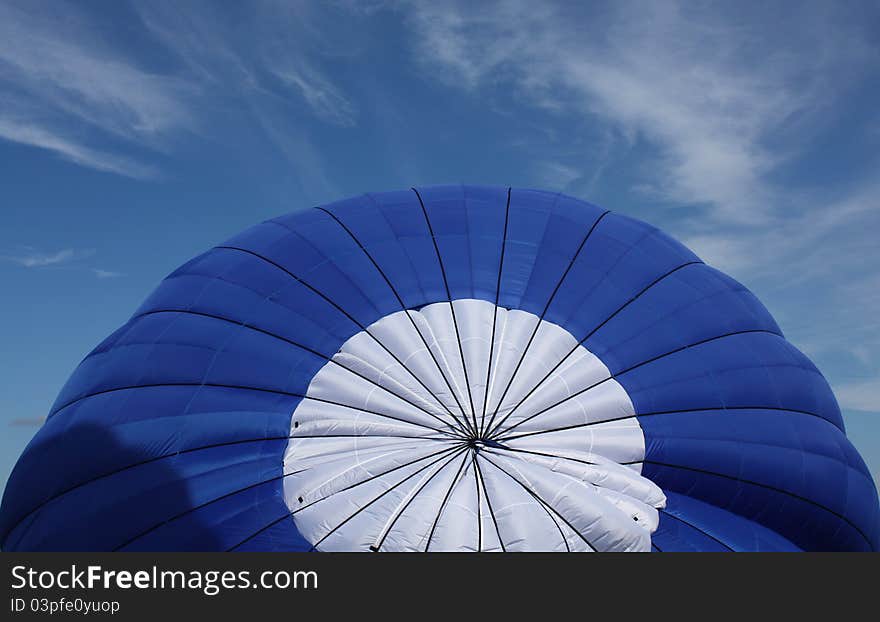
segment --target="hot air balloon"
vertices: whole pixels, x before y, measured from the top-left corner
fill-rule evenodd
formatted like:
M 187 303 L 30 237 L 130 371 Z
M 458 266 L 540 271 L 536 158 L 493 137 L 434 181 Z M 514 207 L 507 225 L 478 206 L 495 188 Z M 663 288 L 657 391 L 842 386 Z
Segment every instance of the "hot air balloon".
M 368 194 L 269 220 L 190 260 L 165 279 L 129 320 L 87 355 L 63 388 L 45 424 L 21 456 L 5 491 L 0 516 L 0 541 L 4 550 L 543 551 L 767 551 L 880 549 L 877 491 L 868 470 L 848 439 L 833 392 L 817 368 L 785 338 L 773 318 L 749 290 L 652 226 L 561 194 L 519 189 L 450 186 Z

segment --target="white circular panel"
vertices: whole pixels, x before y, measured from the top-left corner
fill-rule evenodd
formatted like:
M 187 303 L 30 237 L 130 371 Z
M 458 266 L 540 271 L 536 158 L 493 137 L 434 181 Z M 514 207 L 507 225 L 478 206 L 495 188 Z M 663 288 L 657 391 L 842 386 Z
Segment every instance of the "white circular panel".
M 562 328 L 525 311 L 503 309 L 483 300 L 461 299 L 388 315 L 346 341 L 338 353 L 314 377 L 291 419 L 291 436 L 284 458 L 284 496 L 299 531 L 320 551 L 648 551 L 665 497 L 659 487 L 640 474 L 645 451 L 643 434 L 628 396 L 603 363 Z

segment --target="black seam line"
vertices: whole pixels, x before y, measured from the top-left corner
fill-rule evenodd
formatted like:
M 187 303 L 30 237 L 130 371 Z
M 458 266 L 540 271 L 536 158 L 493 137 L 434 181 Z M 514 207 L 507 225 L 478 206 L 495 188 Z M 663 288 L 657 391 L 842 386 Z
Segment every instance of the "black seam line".
M 430 441 L 437 442 L 455 442 L 459 440 L 454 438 L 443 438 L 420 436 L 415 436 L 392 434 L 297 434 L 286 437 L 290 439 L 313 439 L 336 438 L 360 438 L 364 439 L 375 438 L 394 438 Z
M 474 468 L 474 475 L 476 498 L 477 537 L 477 552 L 482 552 L 483 539 L 482 530 L 482 516 L 481 499 L 479 475 L 476 454 L 477 453 L 474 448 L 471 452 L 471 458 Z
M 427 538 L 424 552 L 428 552 L 431 542 L 437 526 L 448 501 L 454 489 L 459 481 L 465 466 L 467 463 L 467 456 L 465 453 L 462 462 L 445 495 L 438 510 Z
M 214 248 L 237 251 L 249 254 L 273 266 L 282 271 L 320 297 L 331 305 L 346 317 L 350 321 L 364 332 L 410 374 L 415 380 L 421 384 L 422 382 L 398 357 L 365 326 L 331 299 L 304 280 L 294 274 L 279 264 L 264 256 L 252 251 L 238 247 L 226 246 L 218 246 Z M 290 229 L 279 223 L 272 221 L 267 221 L 285 229 L 291 231 Z
M 230 441 L 186 449 L 161 455 L 101 474 L 67 488 L 48 498 L 17 519 L 7 532 L 3 543 L 5 548 L 6 538 L 23 522 L 29 517 L 53 501 L 77 489 L 90 484 L 98 480 L 115 475 L 123 471 L 180 455 L 194 452 L 239 444 L 285 440 L 292 438 L 288 436 L 279 436 L 277 437 L 268 437 Z
M 61 491 L 40 503 L 16 520 L 12 527 L 8 530 L 7 535 L 12 533 L 24 520 L 47 505 L 71 492 L 101 479 L 113 476 L 124 471 L 181 455 L 223 447 L 253 443 L 267 442 L 305 438 L 333 438 L 337 437 L 370 438 L 400 438 L 446 442 L 454 440 L 426 437 L 395 435 L 287 435 L 285 436 L 260 437 L 215 443 L 171 452 L 106 472 L 76 484 Z M 291 474 L 301 472 L 297 471 Z
M 546 303 L 525 347 L 503 392 L 496 405 L 488 426 L 489 432 L 487 437 L 491 438 L 493 423 L 499 412 L 504 400 L 522 365 L 545 316 L 561 286 L 580 254 L 583 248 L 594 231 L 610 211 L 605 211 L 596 219 L 582 240 L 576 251 L 569 261 L 568 265 L 559 279 Z M 506 420 L 510 413 L 502 421 Z M 560 195 L 557 195 L 557 202 Z
M 407 481 L 441 461 L 447 458 L 447 456 L 443 456 L 418 469 L 381 493 L 370 501 L 360 507 L 353 513 L 344 520 L 329 531 L 311 546 L 311 550 L 317 550 L 317 547 L 339 529 L 366 509 L 389 493 L 397 488 Z M 468 450 L 466 445 L 460 448 L 449 459 L 446 464 L 450 462 L 462 452 Z
M 762 329 L 748 329 L 750 330 L 736 331 L 720 335 L 683 346 L 643 361 L 609 376 L 587 387 L 572 394 L 510 426 L 505 429 L 496 431 L 496 436 L 507 434 L 512 430 L 542 414 L 610 380 L 618 378 L 638 368 L 679 352 L 721 339 L 744 334 L 767 334 L 779 337 L 778 333 Z
M 353 232 L 342 221 L 339 217 L 329 210 L 323 207 L 315 207 L 329 216 L 348 234 L 370 261 L 384 280 L 393 294 L 397 301 L 421 339 L 432 359 L 445 380 L 446 378 L 427 342 L 415 322 L 410 315 L 408 309 L 391 281 L 370 253 Z M 454 419 L 461 425 L 458 419 L 434 393 L 420 381 L 419 382 L 422 386 L 450 415 Z M 455 393 L 447 380 L 447 385 L 454 398 Z M 462 415 L 464 415 L 464 411 L 459 404 Z
M 766 484 L 729 475 L 713 471 L 697 468 L 645 459 L 639 462 L 646 464 L 652 464 L 657 466 L 690 471 L 719 477 L 746 484 L 768 489 L 804 502 L 827 512 L 833 515 L 849 525 L 863 538 L 868 545 L 869 550 L 873 550 L 871 542 L 865 533 L 847 517 L 817 502 L 789 491 Z
M 455 454 L 439 468 L 428 476 L 425 480 L 405 503 L 399 509 L 394 512 L 392 519 L 387 525 L 387 527 L 383 527 L 383 534 L 379 540 L 374 546 L 374 552 L 379 552 L 387 537 L 393 529 L 397 521 L 405 512 L 415 499 L 434 478 L 450 464 L 451 464 L 458 454 Z
M 709 442 L 730 445 L 746 445 L 767 451 L 784 452 L 796 452 L 817 457 L 825 461 L 833 462 L 841 466 L 851 473 L 865 480 L 873 486 L 874 481 L 869 474 L 859 471 L 857 467 L 846 462 L 845 457 L 820 453 L 803 447 L 803 443 L 799 442 L 798 447 L 786 446 L 778 443 L 768 442 L 761 442 L 756 440 L 746 439 L 714 438 L 706 439 L 694 437 L 675 435 L 659 434 L 652 436 L 652 440 L 665 441 L 679 441 L 697 443 Z M 633 461 L 632 465 L 642 461 Z
M 411 324 L 416 331 L 449 389 L 461 411 L 462 416 L 466 418 L 464 411 L 458 401 L 454 391 L 451 386 L 422 333 L 411 316 L 402 298 L 386 274 L 366 248 L 349 228 L 331 211 L 323 207 L 315 208 L 327 214 L 346 232 L 362 251 L 382 277 L 394 295 Z M 444 410 L 448 412 L 466 435 L 468 431 L 463 427 L 457 416 L 425 385 L 420 381 L 422 385 Z
M 486 420 L 486 412 L 488 401 L 494 350 L 494 344 L 496 333 L 498 306 L 500 298 L 500 288 L 502 280 L 505 252 L 508 233 L 509 215 L 511 195 L 512 188 L 508 187 L 504 223 L 496 288 L 496 292 L 493 311 L 493 317 L 488 364 L 480 425 L 477 436 L 482 437 Z
M 504 541 L 501 535 L 499 525 L 491 501 L 479 463 L 477 452 L 474 452 L 473 457 L 473 461 L 476 473 L 475 476 L 482 487 L 485 497 L 487 505 L 496 533 L 502 552 L 506 552 Z
M 504 450 L 508 450 L 513 452 L 531 454 L 547 457 L 573 461 L 579 463 L 594 466 L 600 466 L 595 463 L 588 461 L 566 456 L 546 453 L 513 448 L 509 447 L 498 448 L 499 451 Z M 570 552 L 570 548 L 565 536 L 554 517 L 550 515 L 551 520 L 553 520 L 559 530 L 567 550 Z M 575 479 L 582 484 L 597 489 L 602 487 L 594 483 Z M 547 511 L 545 507 L 545 512 Z
M 584 337 L 559 361 L 552 367 L 526 395 L 522 398 L 518 402 L 499 423 L 492 432 L 496 432 L 511 415 L 545 382 L 549 379 L 558 368 L 585 342 L 619 313 L 657 284 L 676 272 L 688 266 L 703 263 L 699 261 L 692 261 L 680 265 L 670 270 L 656 278 L 641 290 L 619 307 L 597 326 L 590 330 L 588 334 Z
M 663 553 L 663 550 L 653 542 L 653 537 L 651 537 L 652 543 L 651 541 L 651 546 L 659 552 Z
M 284 474 L 266 479 L 232 491 L 186 510 L 168 518 L 156 524 L 123 542 L 113 549 L 114 553 L 132 544 L 136 541 L 168 524 L 173 522 L 189 514 L 197 511 L 214 503 L 231 497 L 241 493 L 276 481 L 281 479 L 287 475 L 292 475 L 300 473 L 305 469 L 288 474 Z
M 266 330 L 243 322 L 239 322 L 222 316 L 204 312 L 178 309 L 159 309 L 146 312 L 134 317 L 130 321 L 150 315 L 165 313 L 175 313 L 193 315 L 210 318 L 225 322 L 266 335 L 303 350 L 321 359 L 333 364 L 366 381 L 370 384 L 397 398 L 440 422 L 444 427 L 448 427 L 448 422 L 401 395 L 388 388 L 384 387 L 368 377 L 325 355 L 318 351 Z
M 530 495 L 549 511 L 555 514 L 577 535 L 594 551 L 599 551 L 596 547 L 582 534 L 563 516 L 537 494 L 515 477 L 488 457 L 485 457 L 486 460 L 509 477 L 521 487 Z
M 407 316 L 407 317 L 419 336 L 428 353 L 435 365 L 458 408 L 461 413 L 463 421 L 467 424 L 467 416 L 463 407 L 450 381 L 424 336 L 412 317 L 410 312 L 403 303 L 401 298 L 398 296 L 399 301 Z M 369 198 L 378 209 L 380 205 L 371 194 L 367 193 L 363 195 Z M 381 210 L 380 210 L 387 223 L 387 217 Z M 415 270 L 415 267 L 410 260 L 411 267 Z M 469 435 L 469 431 L 465 431 L 465 436 Z M 439 348 L 439 342 L 435 342 Z M 420 285 L 423 295 L 424 292 Z M 396 290 L 392 289 L 397 294 Z
M 699 412 L 714 411 L 761 410 L 766 410 L 811 416 L 827 423 L 839 431 L 838 427 L 821 415 L 808 411 L 778 407 L 766 406 L 722 406 L 720 407 L 712 407 L 659 411 L 640 413 L 610 418 L 579 424 L 525 433 L 499 438 L 498 442 L 510 441 L 526 437 L 569 430 L 636 418 L 677 414 L 690 414 Z
M 663 514 L 672 518 L 675 520 L 684 524 L 703 534 L 716 542 L 731 552 L 735 552 L 735 550 L 731 547 L 716 537 L 707 532 L 703 529 L 673 514 L 663 508 L 657 510 Z
M 567 539 L 557 520 L 544 505 L 539 503 L 539 505 L 549 517 L 556 527 L 560 535 L 561 539 L 563 543 L 566 548 L 566 552 L 571 552 L 571 549 Z
M 399 465 L 381 473 L 374 475 L 339 490 L 329 495 L 313 501 L 302 507 L 292 511 L 288 511 L 278 518 L 272 521 L 233 546 L 226 550 L 231 551 L 239 547 L 284 520 L 292 517 L 296 514 L 316 504 L 337 494 L 343 493 L 395 471 L 419 462 L 441 454 L 447 453 L 461 447 L 461 443 L 456 445 L 440 451 L 431 453 L 427 455 L 403 464 Z
M 139 389 L 165 387 L 204 387 L 223 388 L 261 392 L 316 401 L 355 410 L 405 423 L 412 426 L 421 427 L 456 439 L 461 438 L 454 435 L 447 429 L 440 429 L 421 424 L 408 421 L 377 411 L 370 411 L 362 408 L 336 402 L 328 399 L 271 389 L 246 386 L 216 383 L 182 383 L 157 383 L 125 386 L 102 390 L 79 397 L 69 402 L 57 410 L 55 414 L 68 407 L 83 400 L 113 392 Z
M 497 448 L 497 451 L 509 451 L 517 453 L 522 453 L 541 456 L 544 457 L 559 459 L 568 460 L 592 466 L 601 466 L 599 464 L 585 460 L 580 459 L 567 456 L 554 454 L 523 449 L 506 446 Z M 599 486 L 590 483 L 591 486 L 598 488 Z
M 463 443 L 458 443 L 452 446 L 426 455 L 401 465 L 396 466 L 381 473 L 371 476 L 366 479 L 356 482 L 326 496 L 311 502 L 290 512 L 291 516 L 309 508 L 318 503 L 329 498 L 334 495 L 343 493 L 383 476 L 421 461 L 443 454 L 453 451 L 463 446 Z M 392 450 L 388 453 L 394 453 L 406 448 L 402 448 L 397 450 Z M 307 494 L 311 494 L 314 490 L 307 492 Z M 331 481 L 339 475 L 338 473 Z M 326 484 L 326 481 L 322 486 Z
M 476 416 L 468 375 L 467 366 L 464 355 L 455 310 L 452 301 L 446 273 L 443 263 L 436 237 L 429 219 L 426 208 L 420 194 L 416 188 L 412 188 L 418 199 L 427 226 L 431 237 L 440 268 L 449 304 L 463 369 L 465 383 L 470 405 L 473 422 L 473 427 L 472 434 L 476 437 L 478 434 Z

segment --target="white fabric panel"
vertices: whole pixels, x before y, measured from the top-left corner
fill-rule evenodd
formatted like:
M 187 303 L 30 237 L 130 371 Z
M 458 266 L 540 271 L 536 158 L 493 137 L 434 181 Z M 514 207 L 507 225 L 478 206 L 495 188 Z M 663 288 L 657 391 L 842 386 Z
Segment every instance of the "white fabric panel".
M 291 436 L 284 458 L 284 495 L 299 530 L 318 550 L 395 551 L 535 551 L 648 550 L 665 498 L 659 487 L 640 475 L 645 441 L 629 397 L 604 364 L 565 330 L 524 311 L 503 309 L 481 300 L 455 300 L 388 315 L 350 339 L 315 376 L 291 420 Z
M 536 434 L 504 442 L 507 447 L 560 455 L 579 451 L 603 457 L 618 464 L 641 462 L 644 457 L 644 448 L 636 443 L 643 438 L 637 419 L 634 417 L 626 420 L 597 424 L 586 427 Z
M 476 488 L 472 461 L 468 459 L 465 469 L 455 486 L 447 502 L 439 516 L 436 529 L 430 541 L 429 551 L 473 552 L 478 550 L 478 538 L 477 529 L 478 511 L 476 505 Z
M 423 460 L 411 463 L 412 458 L 401 451 L 394 453 L 391 460 L 375 459 L 365 464 L 355 465 L 322 485 L 312 489 L 307 483 L 303 488 L 301 509 L 293 509 L 294 517 L 303 536 L 322 550 L 368 550 L 383 524 L 405 494 L 418 484 L 418 478 L 443 459 L 439 456 L 423 456 Z M 299 476 L 291 476 L 288 480 L 296 480 Z M 313 468 L 305 472 L 320 470 Z
M 491 345 L 493 315 L 496 308 L 492 305 L 471 305 L 468 300 L 458 300 L 453 302 L 467 371 L 470 389 L 475 411 L 479 420 L 482 416 L 486 388 L 486 381 Z
M 332 363 L 328 363 L 315 376 L 309 386 L 307 395 L 316 399 L 340 403 L 358 409 L 387 414 L 392 417 L 423 426 L 435 428 L 440 424 L 436 418 L 376 385 L 353 374 Z
M 456 394 L 460 405 L 467 417 L 471 417 L 469 407 L 470 401 L 459 344 L 455 322 L 453 321 L 452 306 L 448 303 L 437 303 L 424 307 L 419 313 L 424 319 L 430 335 L 429 342 L 440 364 L 444 366 L 444 371 Z
M 528 490 L 504 473 L 489 460 L 480 460 L 486 486 L 506 552 L 549 551 L 566 551 L 563 538 L 551 512 L 530 494 Z
M 573 528 L 594 550 L 613 551 L 644 551 L 650 549 L 650 531 L 641 525 L 606 496 L 598 494 L 595 486 L 585 485 L 581 478 L 568 476 L 564 473 L 541 467 L 528 461 L 512 458 L 507 454 L 500 455 L 493 452 L 491 460 L 496 460 L 509 475 L 532 491 Z
M 538 316 L 519 310 L 511 310 L 506 312 L 502 309 L 499 314 L 499 325 L 504 317 L 500 344 L 496 345 L 493 357 L 493 379 L 489 402 L 490 407 L 487 417 L 491 417 L 491 413 L 499 410 L 499 404 L 503 394 L 506 403 L 512 406 L 515 402 L 508 389 L 506 396 L 504 393 L 512 378 L 520 359 L 523 355 L 530 338 L 539 320 Z
M 496 527 L 497 516 L 495 518 L 495 502 L 491 497 L 487 496 L 488 490 L 485 481 L 485 476 L 482 465 L 478 474 L 480 486 L 480 511 L 481 525 L 479 543 L 479 550 L 483 552 L 501 552 L 503 549 L 499 533 L 501 528 Z
M 365 332 L 352 337 L 343 346 L 340 352 L 347 352 L 362 357 L 382 356 L 374 351 L 378 350 L 390 358 L 392 357 L 374 342 L 379 341 L 399 359 L 406 367 L 406 373 L 411 381 L 414 375 L 430 390 L 431 396 L 423 397 L 440 406 L 440 412 L 461 414 L 449 387 L 438 369 L 438 363 L 434 361 L 425 344 L 431 345 L 436 357 L 437 349 L 429 327 L 420 313 L 416 311 L 409 311 L 410 319 L 402 312 L 386 316 L 369 327 L 369 335 Z M 366 337 L 371 343 L 353 341 L 360 336 Z M 444 366 L 445 377 L 450 379 L 450 375 Z M 424 389 L 420 386 L 417 390 L 424 394 Z M 442 365 L 442 361 L 438 356 L 438 361 Z
M 435 477 L 431 478 L 419 493 L 411 498 L 410 504 L 403 512 L 393 527 L 389 531 L 381 550 L 408 551 L 425 551 L 429 545 L 428 541 L 440 508 L 447 494 L 462 475 L 464 465 L 470 461 L 469 451 L 455 456 L 449 461 L 444 461 L 444 465 Z M 436 539 L 432 538 L 432 543 L 436 548 Z
M 391 418 L 384 414 L 370 413 L 354 408 L 305 398 L 296 411 L 296 417 L 292 420 L 297 436 L 332 435 L 347 434 L 366 437 L 387 435 L 401 437 L 414 436 L 420 438 L 449 438 L 446 434 L 404 421 Z M 431 425 L 436 429 L 443 430 L 436 420 L 431 420 Z

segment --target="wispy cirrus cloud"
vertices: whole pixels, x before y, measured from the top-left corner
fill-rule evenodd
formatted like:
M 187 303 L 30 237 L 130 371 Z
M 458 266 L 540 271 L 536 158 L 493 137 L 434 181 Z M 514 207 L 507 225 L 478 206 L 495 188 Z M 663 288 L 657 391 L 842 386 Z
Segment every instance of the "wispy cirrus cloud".
M 101 268 L 89 267 L 87 260 L 95 255 L 95 251 L 91 249 L 83 249 L 65 248 L 54 251 L 43 251 L 31 246 L 22 246 L 14 250 L 0 254 L 0 261 L 10 263 L 28 269 L 41 269 L 62 268 L 91 273 L 98 279 L 112 279 L 126 276 L 124 272 Z
M 321 35 L 309 22 L 322 7 L 306 2 L 289 5 L 272 2 L 256 2 L 245 17 L 228 14 L 211 2 L 169 3 L 158 1 L 131 5 L 137 17 L 131 23 L 141 44 L 127 45 L 105 31 L 95 13 L 78 6 L 13 0 L 0 6 L 0 138 L 46 150 L 76 164 L 137 179 L 155 179 L 163 176 L 158 160 L 168 154 L 186 136 L 196 136 L 213 142 L 225 140 L 210 121 L 233 110 L 243 122 L 249 118 L 293 165 L 303 185 L 322 195 L 331 189 L 321 156 L 304 127 L 310 119 L 341 127 L 352 127 L 357 121 L 357 106 L 321 66 L 320 53 L 313 44 Z M 167 62 L 155 63 L 158 56 Z
M 29 246 L 24 246 L 16 250 L 0 254 L 0 259 L 13 263 L 26 268 L 39 268 L 69 264 L 94 254 L 94 250 L 78 250 L 70 248 L 66 248 L 50 252 L 43 252 Z
M 275 75 L 283 82 L 296 88 L 313 112 L 321 119 L 334 125 L 350 127 L 356 124 L 356 109 L 353 103 L 333 84 L 325 77 L 307 65 L 303 65 L 297 68 L 292 67 L 274 70 Z
M 164 141 L 170 134 L 194 124 L 184 97 L 190 89 L 181 80 L 145 71 L 119 51 L 104 44 L 100 33 L 79 16 L 75 8 L 37 2 L 0 4 L 0 91 L 4 114 L 0 121 L 0 138 L 49 150 L 74 163 L 101 171 L 142 179 L 156 177 L 156 168 L 123 152 L 133 148 L 161 149 Z M 96 147 L 97 144 L 112 144 L 113 148 Z
M 97 278 L 102 279 L 118 278 L 126 275 L 121 272 L 102 269 L 93 268 L 92 271 Z
M 878 400 L 878 390 L 880 390 L 880 374 L 876 377 L 843 383 L 836 387 L 836 395 L 841 407 L 854 410 L 876 413 L 880 410 L 880 400 Z
M 146 30 L 180 62 L 187 76 L 202 86 L 203 96 L 235 106 L 254 122 L 264 136 L 290 164 L 302 187 L 313 196 L 330 197 L 335 192 L 322 155 L 314 141 L 308 124 L 314 119 L 331 125 L 348 128 L 357 124 L 358 110 L 352 97 L 322 68 L 323 30 L 315 25 L 323 5 L 307 2 L 282 3 L 272 2 L 256 2 L 243 20 L 221 13 L 213 3 L 195 2 L 182 6 L 178 3 L 156 1 L 138 4 L 135 8 Z
M 50 151 L 71 162 L 100 171 L 109 172 L 137 179 L 151 179 L 159 176 L 158 169 L 121 155 L 94 149 L 62 135 L 57 130 L 23 121 L 0 118 L 0 138 L 13 142 Z
M 0 74 L 11 90 L 57 112 L 66 113 L 101 130 L 127 138 L 150 139 L 191 124 L 192 117 L 183 99 L 187 86 L 180 79 L 151 73 L 141 68 L 121 50 L 105 43 L 100 31 L 70 8 L 56 12 L 57 5 L 39 2 L 3 3 L 0 9 Z
M 721 4 L 644 3 L 640 2 L 600 3 L 574 17 L 575 6 L 512 0 L 472 6 L 468 3 L 412 4 L 410 16 L 421 61 L 448 85 L 476 91 L 494 87 L 512 90 L 511 97 L 548 110 L 588 115 L 598 122 L 614 124 L 626 140 L 645 139 L 657 150 L 640 187 L 671 203 L 706 205 L 724 222 L 763 223 L 775 216 L 769 206 L 780 205 L 779 189 L 767 177 L 791 158 L 819 112 L 841 91 L 828 85 L 843 86 L 854 66 L 872 55 L 858 32 L 828 30 L 825 18 L 830 8 L 786 14 L 783 20 L 778 12 L 737 19 Z M 787 37 L 772 37 L 765 23 L 786 29 Z

